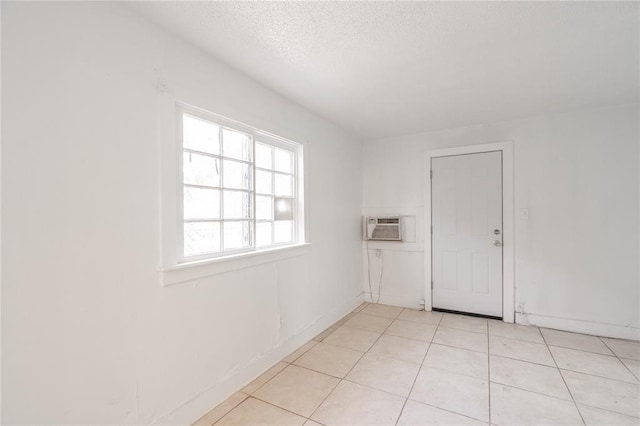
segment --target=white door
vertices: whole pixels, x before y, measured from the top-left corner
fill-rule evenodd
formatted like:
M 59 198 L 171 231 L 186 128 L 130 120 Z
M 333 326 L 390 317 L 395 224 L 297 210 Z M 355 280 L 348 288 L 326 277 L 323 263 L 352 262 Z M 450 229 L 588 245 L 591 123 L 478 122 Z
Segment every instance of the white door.
M 502 151 L 432 158 L 432 280 L 432 305 L 436 308 L 498 317 L 502 316 Z

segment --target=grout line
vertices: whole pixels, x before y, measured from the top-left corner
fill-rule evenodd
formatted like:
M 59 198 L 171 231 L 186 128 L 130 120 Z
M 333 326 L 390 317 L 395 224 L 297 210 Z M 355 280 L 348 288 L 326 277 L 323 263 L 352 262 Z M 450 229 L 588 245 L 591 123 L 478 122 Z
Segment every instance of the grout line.
M 633 377 L 635 377 L 638 382 L 640 382 L 640 377 L 636 376 L 636 374 L 621 360 L 623 359 L 627 359 L 629 358 L 622 358 L 616 354 L 614 350 L 604 341 L 602 337 L 597 336 L 598 339 L 612 352 L 614 357 L 621 363 L 622 363 L 625 368 L 631 373 Z M 630 360 L 634 361 L 632 360 L 634 359 L 629 359 Z
M 290 354 L 284 358 L 280 361 L 288 364 L 292 364 L 300 358 L 307 353 L 321 342 L 312 339 L 302 345 Z M 307 345 L 312 342 L 315 342 L 315 344 L 290 361 L 285 361 L 285 359 L 290 357 L 291 356 L 296 352 L 301 349 L 306 345 Z
M 545 367 L 553 369 L 557 369 L 559 368 L 554 365 L 542 364 L 540 363 L 522 359 L 510 357 L 503 355 L 489 353 L 489 357 L 494 356 L 510 360 L 515 361 L 531 364 L 538 366 Z
M 598 352 L 589 351 L 585 350 L 562 346 L 555 344 L 548 344 L 549 348 L 554 347 L 558 348 L 572 351 L 583 352 L 589 354 L 599 355 L 611 358 L 616 358 L 618 357 L 614 354 L 605 354 Z
M 489 350 L 485 351 L 482 351 L 474 349 L 464 348 L 459 346 L 455 346 L 451 344 L 448 344 L 440 342 L 436 342 L 432 340 L 432 343 L 438 345 L 456 349 L 464 350 L 477 353 L 487 354 Z M 437 334 L 437 329 L 436 332 Z M 435 334 L 434 337 L 435 339 Z
M 425 360 L 428 353 L 431 348 L 433 339 L 436 334 L 441 322 L 444 315 L 441 315 L 436 326 L 434 333 L 427 349 L 420 365 L 417 373 L 409 390 L 407 397 L 404 402 L 397 419 L 394 425 L 397 425 L 402 415 L 411 394 L 424 365 Z
M 284 408 L 268 401 L 259 398 L 254 396 L 250 396 L 249 398 L 245 399 L 245 401 L 251 398 L 255 399 L 277 408 L 288 412 L 297 416 L 305 419 L 305 421 L 310 419 L 304 415 L 291 411 L 290 409 Z
M 496 381 L 490 381 L 490 383 L 511 388 L 512 388 L 539 395 L 544 396 L 562 401 L 567 402 L 575 402 L 571 399 L 567 399 L 561 398 L 557 396 L 547 394 L 537 391 L 535 391 L 517 386 L 512 385 L 514 384 L 503 383 Z
M 621 358 L 619 358 L 617 357 L 619 360 L 634 377 L 636 378 L 637 382 L 639 382 L 640 384 L 640 376 L 636 375 L 630 368 L 623 360 L 626 359 L 626 360 L 635 361 L 631 359 Z
M 377 342 L 382 336 L 386 330 L 390 327 L 393 322 L 393 320 L 383 332 L 377 338 L 366 352 L 363 352 L 359 359 L 358 359 L 344 376 L 336 385 L 327 395 L 316 408 L 308 418 L 312 420 L 311 418 L 316 412 L 333 393 L 338 386 L 344 381 L 348 381 L 345 379 L 351 372 L 360 361 L 369 351 Z M 354 382 L 349 381 L 351 383 Z
M 239 391 L 235 393 L 242 393 L 246 395 L 246 397 L 244 398 L 232 407 L 221 416 L 214 422 L 210 425 L 212 426 L 219 422 L 223 418 L 241 404 L 249 398 L 252 396 L 246 393 Z M 201 417 L 202 418 L 209 414 L 210 412 L 214 410 L 220 406 L 225 402 L 231 398 L 231 395 L 230 397 L 226 399 L 211 410 Z M 197 423 L 200 419 L 198 419 Z
M 609 350 L 610 354 L 600 352 L 596 352 L 583 349 L 579 349 L 574 347 L 564 346 L 560 344 L 548 344 L 549 347 L 557 347 L 565 349 L 569 349 L 588 353 L 592 354 L 596 354 L 606 356 L 615 357 L 616 355 L 605 345 Z M 597 336 L 585 335 L 586 336 L 592 337 L 596 337 Z
M 634 419 L 640 419 L 640 414 L 637 416 L 630 415 L 628 414 L 615 411 L 605 408 L 595 406 L 583 403 L 580 403 L 580 405 L 598 410 L 604 411 L 610 413 L 616 414 L 621 416 L 625 416 Z
M 566 381 L 559 367 L 551 350 L 550 350 L 546 340 L 543 334 L 543 339 L 545 343 L 547 349 L 551 356 L 562 379 L 564 384 L 567 389 L 576 409 L 582 421 L 583 425 L 587 425 L 582 414 L 580 411 L 576 401 L 571 390 L 566 382 Z
M 279 371 L 279 372 L 275 374 L 269 379 L 262 384 L 251 393 L 247 395 L 252 396 L 262 388 L 268 383 L 276 377 L 278 376 L 285 370 L 290 366 L 294 364 L 290 363 L 287 363 L 287 366 L 286 366 Z M 278 363 L 277 363 L 273 366 L 275 367 Z M 265 373 L 262 374 L 266 374 L 266 371 Z M 283 361 L 282 361 L 280 362 L 285 362 Z M 269 371 L 268 369 L 267 372 Z
M 429 403 L 424 402 L 411 399 L 407 399 L 413 402 L 431 407 L 441 411 L 445 411 L 445 412 L 453 414 L 457 416 L 464 417 L 476 421 L 474 422 L 479 422 L 487 426 L 491 425 L 496 426 L 495 424 L 492 424 L 476 417 L 473 417 L 466 414 L 462 414 L 458 412 L 453 411 L 449 409 L 440 407 Z
M 460 331 L 477 334 L 487 334 L 488 336 L 488 330 L 484 332 L 476 331 L 449 326 L 445 325 L 441 325 L 438 327 L 442 327 L 448 329 Z
M 290 366 L 294 365 L 295 366 L 301 368 L 306 368 L 295 364 L 293 363 L 296 361 L 320 343 L 322 342 L 312 339 L 311 340 L 305 343 L 298 348 L 294 350 L 291 354 L 286 356 L 285 358 L 289 357 L 289 356 L 297 351 L 309 343 L 313 341 L 317 343 L 290 362 L 288 362 L 284 361 L 284 359 L 280 361 L 275 364 L 264 373 L 263 374 L 267 372 L 276 365 L 281 362 L 283 362 L 287 364 L 287 366 L 285 367 L 257 388 L 250 394 L 248 394 L 248 397 L 254 397 L 254 398 L 259 400 L 270 404 L 283 409 L 287 411 L 289 411 L 284 408 L 280 407 L 258 398 L 253 395 L 266 385 L 271 381 L 281 374 L 285 370 Z M 330 377 L 336 377 L 331 375 L 310 369 L 306 369 L 312 371 L 322 374 L 324 374 Z M 330 328 L 335 326 L 338 323 L 334 323 L 334 324 L 330 326 L 319 334 L 319 335 L 323 333 Z M 299 416 L 304 417 L 299 414 L 295 413 L 292 413 Z M 311 417 L 305 417 L 308 421 Z M 253 380 L 257 380 L 260 376 L 257 376 L 259 377 Z M 351 312 L 344 316 L 351 314 Z M 334 390 L 332 388 L 332 390 L 329 394 Z M 341 321 L 342 319 L 338 320 Z M 337 388 L 337 383 L 336 386 Z M 246 397 L 245 400 L 247 399 Z
M 574 370 L 567 368 L 557 368 L 561 371 L 564 371 L 571 372 L 588 376 L 617 382 L 622 383 L 633 385 L 640 385 L 640 383 L 636 382 L 625 381 L 623 380 L 597 375 L 580 371 Z

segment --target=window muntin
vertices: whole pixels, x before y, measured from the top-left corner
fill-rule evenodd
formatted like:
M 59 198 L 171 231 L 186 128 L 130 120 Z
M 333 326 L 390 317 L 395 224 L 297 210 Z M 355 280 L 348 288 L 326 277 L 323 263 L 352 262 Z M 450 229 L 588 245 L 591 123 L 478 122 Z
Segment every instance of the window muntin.
M 297 243 L 300 237 L 298 230 L 300 223 L 299 209 L 300 179 L 298 173 L 302 147 L 298 144 L 267 135 L 248 127 L 187 109 L 181 108 L 178 115 L 182 155 L 181 192 L 182 204 L 179 209 L 179 244 L 178 251 L 181 262 L 203 259 Z

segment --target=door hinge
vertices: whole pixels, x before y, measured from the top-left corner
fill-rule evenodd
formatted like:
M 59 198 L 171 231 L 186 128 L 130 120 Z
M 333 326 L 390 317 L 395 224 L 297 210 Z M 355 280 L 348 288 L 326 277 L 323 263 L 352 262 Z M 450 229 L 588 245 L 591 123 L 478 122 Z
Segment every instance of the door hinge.
M 433 179 L 433 170 L 430 170 L 430 178 Z
M 430 225 L 430 233 L 433 234 L 433 225 Z
M 432 279 L 431 281 L 431 289 L 433 289 L 434 285 L 434 283 Z

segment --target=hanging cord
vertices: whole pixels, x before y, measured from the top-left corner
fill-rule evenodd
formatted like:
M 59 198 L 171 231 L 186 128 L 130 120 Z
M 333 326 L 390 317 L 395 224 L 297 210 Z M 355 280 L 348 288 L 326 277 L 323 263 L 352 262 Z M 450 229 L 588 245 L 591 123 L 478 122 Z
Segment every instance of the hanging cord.
M 371 299 L 372 303 L 379 303 L 381 296 L 381 286 L 384 268 L 383 254 L 381 250 L 379 251 L 380 255 L 381 263 L 381 267 L 378 286 L 378 293 L 375 302 L 374 299 L 371 285 L 371 281 L 370 254 L 369 241 L 367 240 L 366 248 L 367 252 L 368 279 L 368 286 Z

